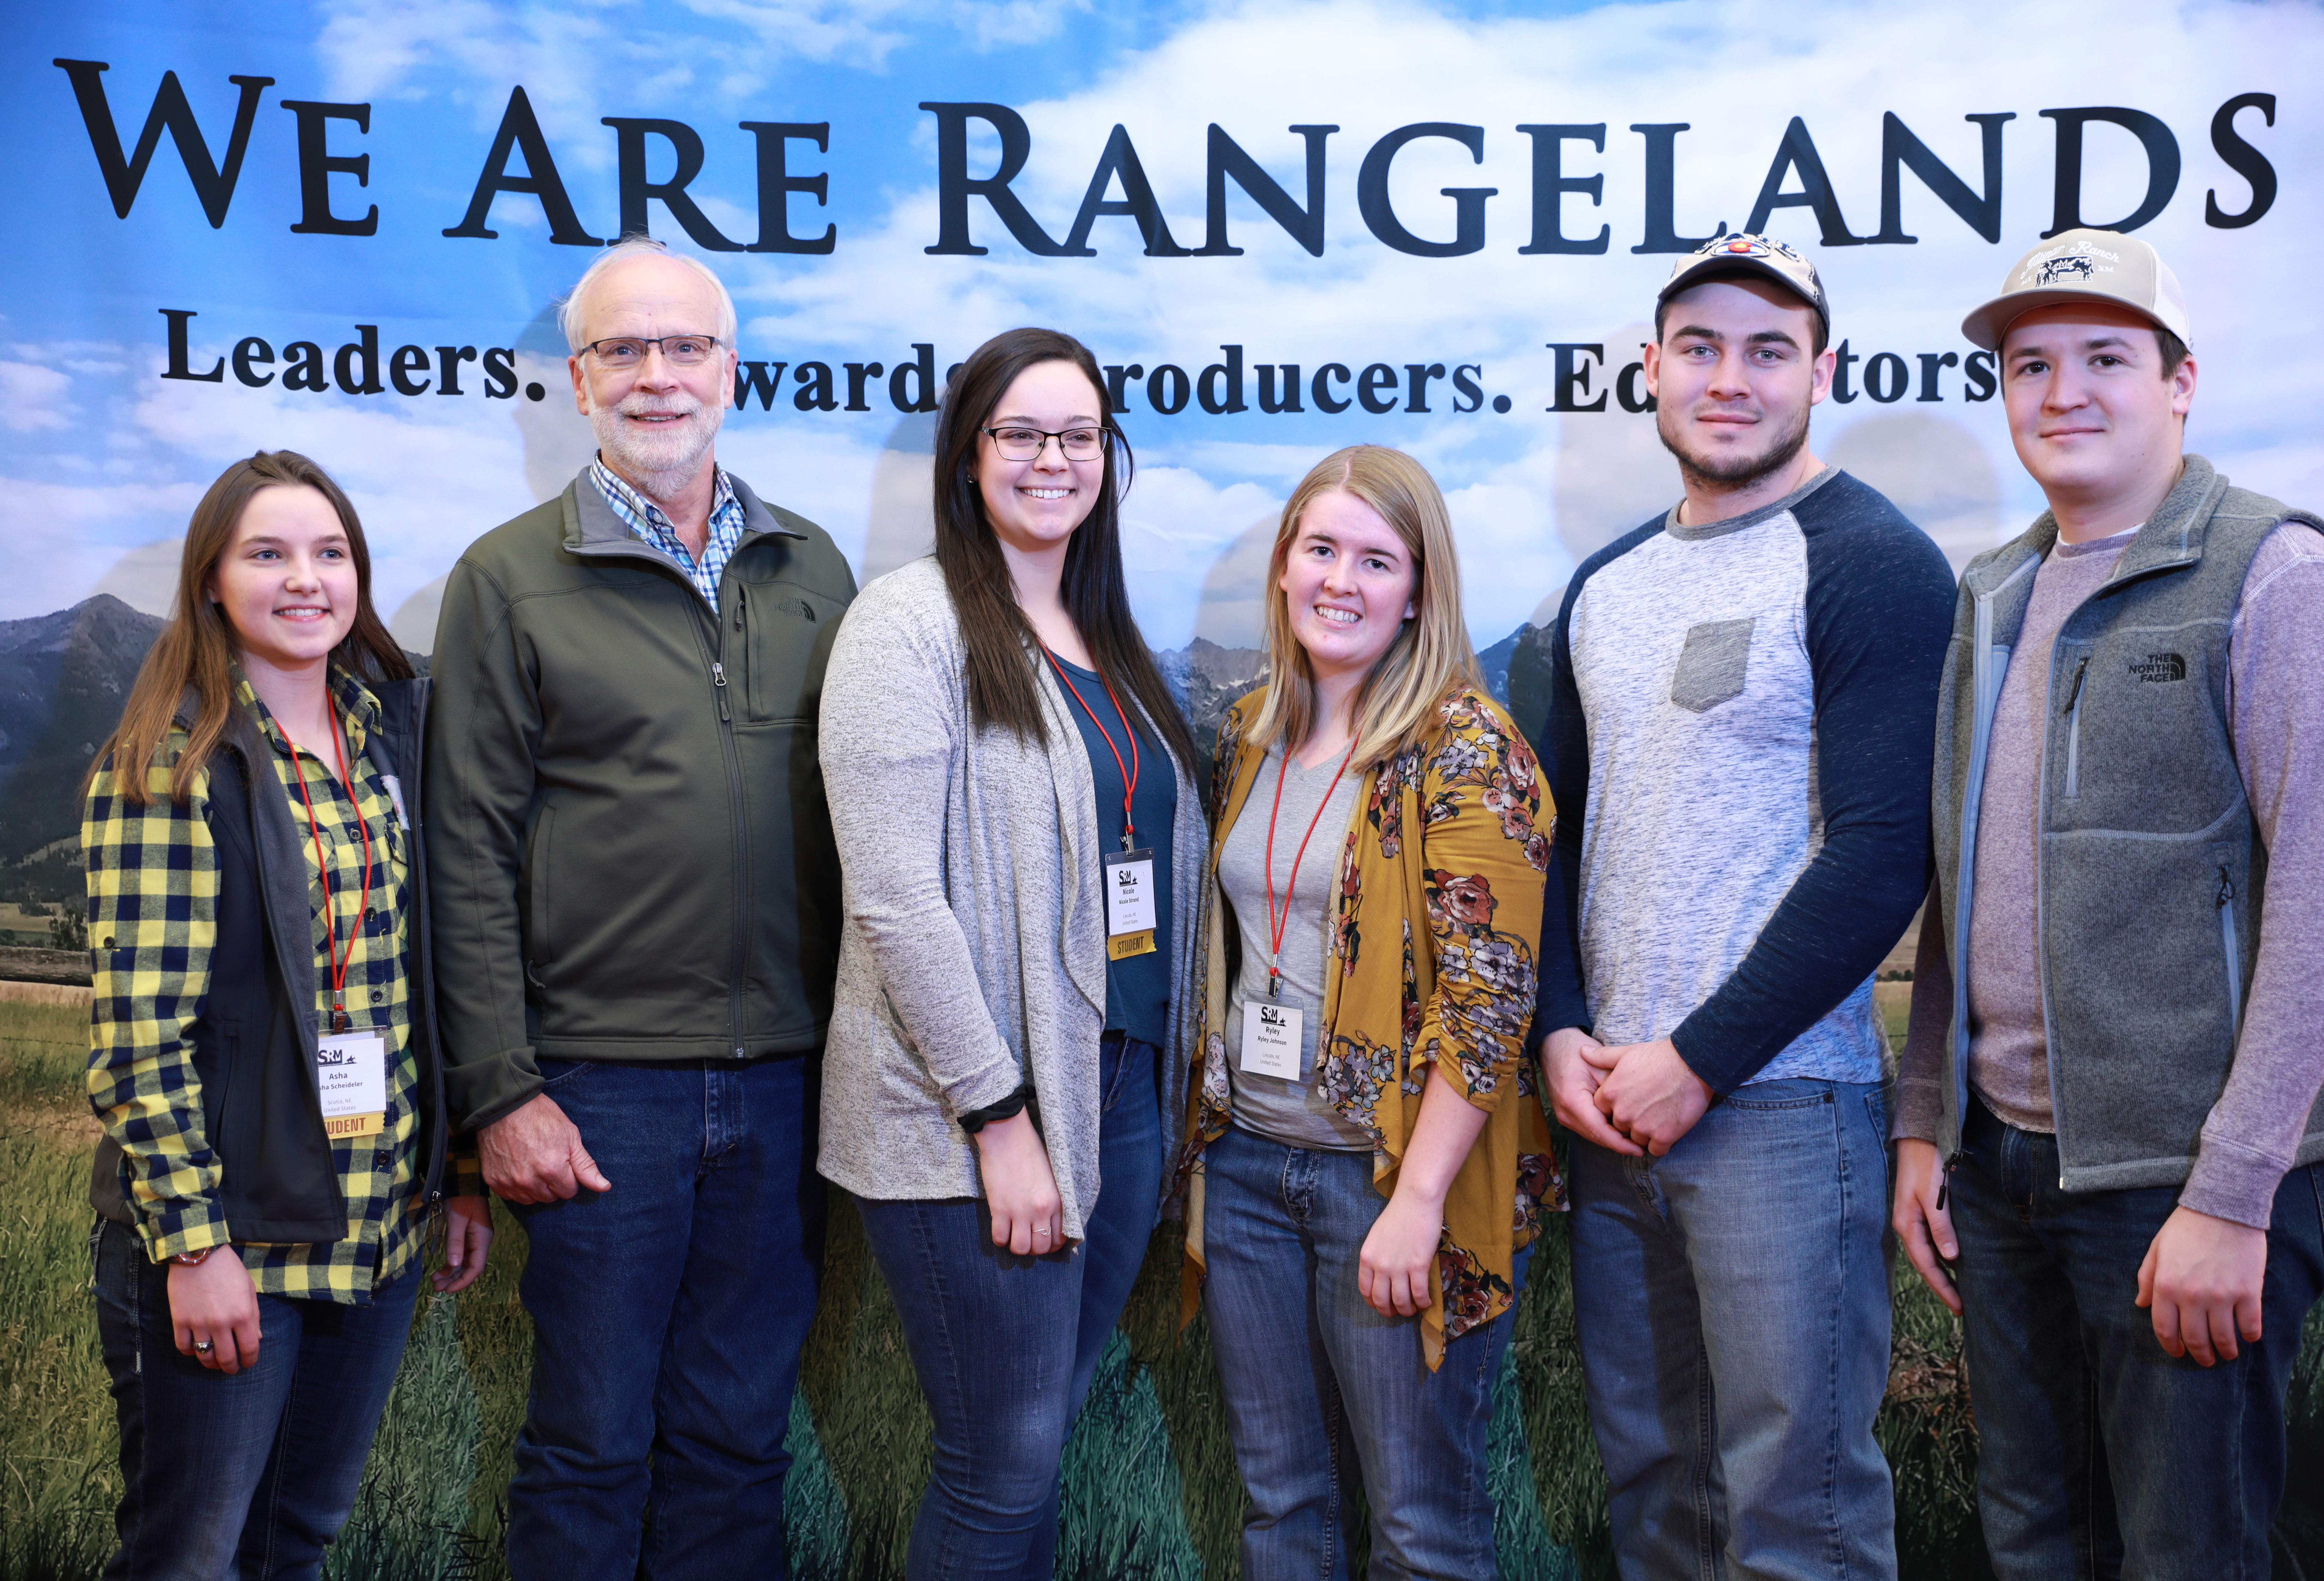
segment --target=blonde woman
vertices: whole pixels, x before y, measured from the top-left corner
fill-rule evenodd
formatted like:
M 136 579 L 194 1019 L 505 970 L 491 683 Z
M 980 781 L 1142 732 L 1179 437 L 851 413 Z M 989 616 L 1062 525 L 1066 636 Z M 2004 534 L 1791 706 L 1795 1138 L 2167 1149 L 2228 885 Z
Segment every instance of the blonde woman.
M 1201 929 L 1198 1059 L 1185 1164 L 1191 1173 L 1189 1299 L 1200 1277 L 1248 1505 L 1241 1562 L 1250 1581 L 1346 1575 L 1357 1473 L 1371 1509 L 1372 1575 L 1466 1576 L 1494 1573 L 1493 1507 L 1485 1485 L 1489 1400 L 1537 1211 L 1564 1206 L 1526 1043 L 1552 817 L 1530 749 L 1481 685 L 1466 636 L 1448 510 L 1426 470 L 1398 450 L 1359 445 L 1331 455 L 1303 481 L 1285 508 L 1270 561 L 1269 685 L 1239 701 L 1220 729 L 1214 786 L 1217 825 Z

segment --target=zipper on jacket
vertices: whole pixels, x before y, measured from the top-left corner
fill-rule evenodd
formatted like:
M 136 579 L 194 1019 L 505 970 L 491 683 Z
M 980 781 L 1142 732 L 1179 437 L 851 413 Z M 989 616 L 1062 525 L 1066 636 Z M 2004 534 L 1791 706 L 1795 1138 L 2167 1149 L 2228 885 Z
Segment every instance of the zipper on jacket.
M 2230 1014 L 2230 1049 L 2239 1036 L 2242 997 L 2240 955 L 2233 906 L 2236 892 L 2227 866 L 2222 863 L 2218 868 L 2219 882 L 2215 899 L 2221 930 L 2227 981 L 2227 999 Z
M 729 1033 L 734 1059 L 743 1058 L 747 1048 L 743 1035 L 745 984 L 751 962 L 751 929 L 754 916 L 750 878 L 752 856 L 748 825 L 743 810 L 745 790 L 742 767 L 728 698 L 728 682 L 723 661 L 726 634 L 724 622 L 714 619 L 710 630 L 714 651 L 707 655 L 722 725 L 721 744 L 728 786 L 734 906 L 729 972 Z M 735 574 L 735 562 L 731 559 L 722 579 L 722 598 L 730 592 L 736 596 L 737 624 L 742 612 L 742 585 Z
M 2090 658 L 2086 654 L 2078 664 L 2063 710 L 2068 718 L 2064 794 L 2065 799 L 2073 799 L 2078 796 L 2080 696 Z
M 746 585 L 737 584 L 733 589 L 734 614 L 732 627 L 735 639 L 742 644 L 742 651 L 739 657 L 742 666 L 742 690 L 746 711 L 756 698 L 759 679 L 754 672 L 748 640 L 747 599 Z

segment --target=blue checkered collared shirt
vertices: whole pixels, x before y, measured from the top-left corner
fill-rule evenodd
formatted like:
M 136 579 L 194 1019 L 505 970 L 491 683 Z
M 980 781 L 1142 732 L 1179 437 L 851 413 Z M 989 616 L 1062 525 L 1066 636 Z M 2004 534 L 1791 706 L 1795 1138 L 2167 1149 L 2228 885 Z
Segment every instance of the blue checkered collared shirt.
M 720 578 L 741 538 L 746 521 L 746 513 L 723 468 L 717 470 L 704 553 L 698 562 L 685 546 L 668 516 L 598 460 L 593 460 L 590 476 L 610 507 L 640 539 L 673 557 L 715 612 L 719 605 Z

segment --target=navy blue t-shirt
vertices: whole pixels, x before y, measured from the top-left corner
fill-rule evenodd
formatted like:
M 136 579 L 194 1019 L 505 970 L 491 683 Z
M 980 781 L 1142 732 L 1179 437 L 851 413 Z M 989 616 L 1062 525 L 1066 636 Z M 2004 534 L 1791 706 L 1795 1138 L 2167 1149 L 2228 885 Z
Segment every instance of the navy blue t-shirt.
M 1176 800 L 1176 773 L 1166 748 L 1141 719 L 1137 736 L 1139 772 L 1131 802 L 1135 846 L 1153 851 L 1157 948 L 1152 952 L 1108 962 L 1107 1028 L 1160 1048 L 1166 1045 L 1170 982 L 1173 831 Z M 1124 769 L 1130 763 L 1129 727 L 1098 673 L 1061 660 L 1057 661 L 1083 700 L 1077 704 L 1069 691 L 1065 702 L 1080 730 L 1092 767 L 1097 820 L 1104 856 L 1120 852 L 1123 826 Z M 1092 709 L 1113 739 L 1111 748 L 1092 717 Z

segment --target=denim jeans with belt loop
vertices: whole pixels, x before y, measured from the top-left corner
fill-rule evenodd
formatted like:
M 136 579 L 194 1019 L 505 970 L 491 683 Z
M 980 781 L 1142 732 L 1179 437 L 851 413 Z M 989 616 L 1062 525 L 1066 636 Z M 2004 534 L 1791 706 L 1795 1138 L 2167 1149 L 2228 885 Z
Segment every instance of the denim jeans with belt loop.
M 1157 1086 L 1159 1052 L 1150 1044 L 1110 1033 L 1101 1046 L 1100 1188 L 1079 1243 L 1047 1254 L 1019 1256 L 992 1244 L 990 1211 L 982 1199 L 854 1199 L 874 1258 L 893 1295 L 910 1356 L 933 1419 L 933 1464 L 911 1535 L 906 1574 L 910 1581 L 1050 1576 L 1054 1567 L 1059 1512 L 1059 1471 L 1067 1438 L 1139 1271 L 1157 1218 L 1164 1159 Z
M 1886 1107 L 1881 1085 L 1781 1077 L 1744 1086 L 1717 1104 L 1663 1158 L 1624 1156 L 1576 1138 L 1570 1152 L 1573 1274 L 1578 1334 L 1591 1422 L 1611 1486 L 1611 1521 L 1618 1571 L 1627 1581 L 1697 1576 L 1702 1581 L 1877 1581 L 1895 1576 L 1892 1476 L 1872 1430 L 1890 1372 Z
M 2281 1180 L 2273 1208 L 2262 1296 L 2263 1338 L 2209 1368 L 2163 1351 L 2149 1311 L 2134 1304 L 2145 1252 L 2178 1204 L 2179 1187 L 2092 1192 L 2062 1190 L 2056 1137 L 2011 1127 L 1973 1097 L 1950 1189 L 1969 1382 L 1979 1428 L 1978 1506 L 1987 1549 L 1999 1581 L 2076 1581 L 2127 1575 L 2147 1581 L 2266 1581 L 2271 1567 L 2267 1530 L 2286 1493 L 2286 1393 L 2306 1315 L 2324 1287 L 2324 1164 L 2293 1169 Z
M 547 1094 L 565 1111 L 612 1189 L 514 1209 L 530 1238 L 520 1292 L 535 1330 L 532 1382 L 509 1492 L 508 1564 L 516 1581 L 721 1581 L 734 1576 L 781 1581 L 784 1487 L 791 1458 L 785 1446 L 800 1349 L 816 1308 L 824 1238 L 824 1188 L 815 1170 L 820 1064 L 818 1055 L 647 1064 L 540 1059 Z
M 1362 1298 L 1359 1281 L 1361 1248 L 1388 1201 L 1372 1184 L 1373 1155 L 1296 1147 L 1232 1127 L 1204 1150 L 1204 1308 L 1217 1356 L 1238 1467 L 1249 1494 L 1240 1546 L 1245 1581 L 1335 1581 L 1349 1576 L 1358 1478 L 1370 1510 L 1371 1577 L 1489 1577 L 1495 1574 L 1495 1508 L 1486 1482 L 1493 1384 L 1514 1323 L 1514 1310 L 1448 1343 L 1437 1371 L 1425 1364 L 1418 1317 L 1385 1317 Z M 1521 1292 L 1529 1248 L 1518 1250 L 1512 1284 Z
M 119 1545 L 102 1573 L 106 1581 L 282 1581 L 319 1576 L 325 1550 L 355 1506 L 370 1444 L 391 1391 L 411 1322 L 421 1271 L 416 1264 L 359 1305 L 259 1294 L 259 1360 L 232 1375 L 213 1370 L 176 1350 L 166 1266 L 152 1262 L 134 1229 L 100 1218 L 91 1238 L 99 1335 L 120 1428 L 124 1492 L 115 1517 Z

